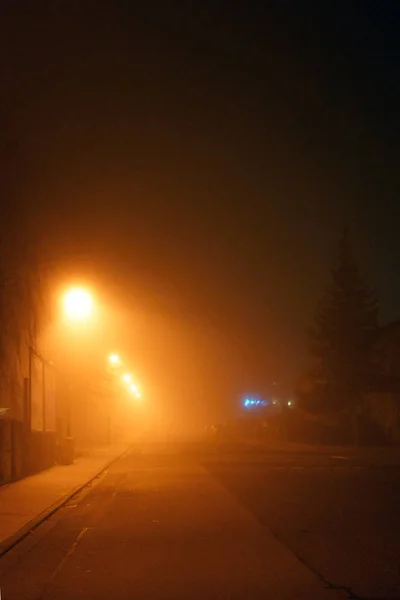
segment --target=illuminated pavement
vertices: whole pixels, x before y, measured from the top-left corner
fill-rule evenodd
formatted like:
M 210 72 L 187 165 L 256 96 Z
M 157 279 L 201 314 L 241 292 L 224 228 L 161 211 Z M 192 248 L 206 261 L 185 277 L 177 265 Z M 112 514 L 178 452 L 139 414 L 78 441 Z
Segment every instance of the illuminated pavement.
M 96 484 L 72 500 L 14 549 L 0 560 L 0 577 L 2 598 L 11 599 L 141 598 L 178 600 L 191 598 L 252 599 L 278 598 L 283 599 L 326 600 L 346 597 L 340 593 L 330 590 L 283 545 L 274 538 L 203 466 L 203 462 L 214 455 L 207 446 L 154 444 L 140 447 L 114 464 Z
M 73 465 L 59 465 L 7 485 L 0 486 L 0 554 L 12 544 L 25 532 L 30 530 L 34 523 L 40 522 L 48 513 L 62 504 L 65 500 L 89 481 L 94 478 L 114 460 L 115 460 L 130 448 L 128 443 L 120 443 L 92 449 L 75 460 Z

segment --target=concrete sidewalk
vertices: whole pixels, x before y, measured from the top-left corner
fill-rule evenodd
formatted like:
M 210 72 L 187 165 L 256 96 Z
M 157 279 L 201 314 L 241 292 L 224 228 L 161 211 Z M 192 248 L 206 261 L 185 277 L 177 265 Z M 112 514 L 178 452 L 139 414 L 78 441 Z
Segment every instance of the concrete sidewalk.
M 39 473 L 0 487 L 0 555 L 7 551 L 48 516 L 58 508 L 86 484 L 129 449 L 130 444 L 124 443 L 97 448 L 85 453 L 74 461 L 72 465 L 63 466 L 57 465 Z

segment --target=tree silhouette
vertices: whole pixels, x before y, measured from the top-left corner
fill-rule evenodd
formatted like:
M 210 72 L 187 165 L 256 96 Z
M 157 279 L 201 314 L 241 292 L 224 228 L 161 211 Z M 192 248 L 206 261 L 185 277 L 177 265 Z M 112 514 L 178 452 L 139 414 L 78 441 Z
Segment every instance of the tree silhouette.
M 358 420 L 363 408 L 363 396 L 370 389 L 375 369 L 374 344 L 377 328 L 378 305 L 375 293 L 361 274 L 354 256 L 349 237 L 349 230 L 345 229 L 339 245 L 339 262 L 331 271 L 331 282 L 317 307 L 314 324 L 310 329 L 311 352 L 318 361 L 313 372 L 317 384 L 309 398 L 315 412 L 328 413 L 344 412 L 353 415 L 355 427 L 355 437 L 358 438 Z

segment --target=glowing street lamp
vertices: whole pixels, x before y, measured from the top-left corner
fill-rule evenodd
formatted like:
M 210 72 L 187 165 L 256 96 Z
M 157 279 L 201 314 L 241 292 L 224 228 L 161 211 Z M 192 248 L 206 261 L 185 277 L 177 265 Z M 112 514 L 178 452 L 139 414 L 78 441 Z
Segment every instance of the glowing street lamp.
M 125 383 L 129 383 L 131 382 L 132 376 L 129 374 L 124 374 L 123 376 L 123 380 Z
M 137 390 L 137 386 L 133 384 L 130 386 L 130 390 L 133 392 L 136 392 Z
M 63 298 L 63 302 L 64 312 L 68 320 L 72 322 L 87 322 L 92 317 L 93 311 L 93 299 L 91 294 L 86 289 L 80 288 L 72 288 L 66 292 Z
M 120 358 L 117 354 L 111 354 L 108 358 L 109 363 L 113 366 L 117 366 L 121 363 Z

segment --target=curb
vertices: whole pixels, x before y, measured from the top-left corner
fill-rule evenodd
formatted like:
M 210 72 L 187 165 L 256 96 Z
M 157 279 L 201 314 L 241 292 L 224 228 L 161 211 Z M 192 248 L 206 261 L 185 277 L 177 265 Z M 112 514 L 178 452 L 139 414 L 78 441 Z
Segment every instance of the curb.
M 60 499 L 43 511 L 15 533 L 4 540 L 0 544 L 0 558 L 1 558 L 21 542 L 32 532 L 45 521 L 56 512 L 77 494 L 101 475 L 114 463 L 130 452 L 133 445 L 132 443 L 129 447 L 120 454 L 113 458 L 91 477 L 83 483 L 77 486 Z

